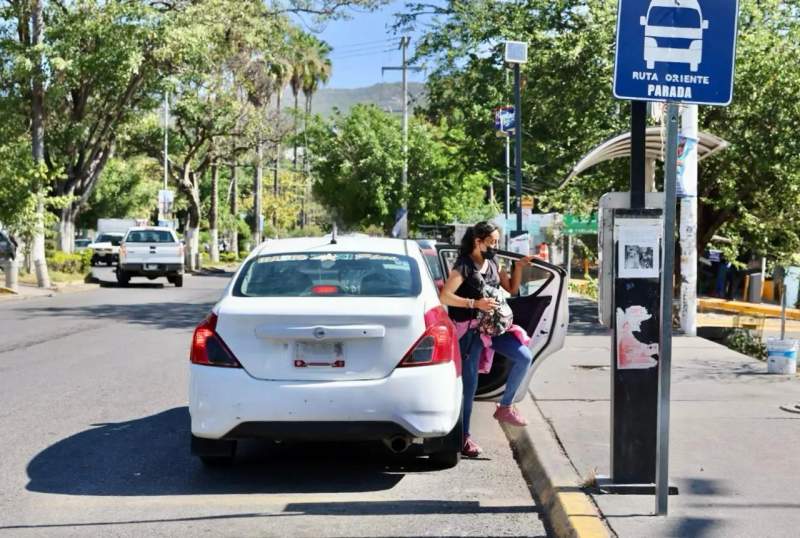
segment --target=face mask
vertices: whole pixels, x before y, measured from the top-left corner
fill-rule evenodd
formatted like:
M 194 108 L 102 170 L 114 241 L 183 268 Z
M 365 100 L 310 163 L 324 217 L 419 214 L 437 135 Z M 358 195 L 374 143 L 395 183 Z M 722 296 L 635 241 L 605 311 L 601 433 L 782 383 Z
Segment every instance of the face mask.
M 486 251 L 482 252 L 485 259 L 490 260 L 494 259 L 496 252 L 497 252 L 495 248 L 491 247 L 487 247 Z

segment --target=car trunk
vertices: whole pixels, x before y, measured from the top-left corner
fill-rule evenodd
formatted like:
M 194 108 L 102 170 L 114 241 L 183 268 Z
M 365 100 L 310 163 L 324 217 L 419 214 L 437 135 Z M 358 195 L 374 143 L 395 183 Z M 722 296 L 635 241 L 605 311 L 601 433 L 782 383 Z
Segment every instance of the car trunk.
M 179 243 L 140 243 L 125 243 L 125 264 L 176 264 L 181 263 L 182 259 Z
M 422 308 L 417 298 L 355 297 L 227 297 L 219 309 L 217 331 L 247 372 L 254 377 L 265 380 L 330 381 L 380 379 L 389 375 L 425 330 Z

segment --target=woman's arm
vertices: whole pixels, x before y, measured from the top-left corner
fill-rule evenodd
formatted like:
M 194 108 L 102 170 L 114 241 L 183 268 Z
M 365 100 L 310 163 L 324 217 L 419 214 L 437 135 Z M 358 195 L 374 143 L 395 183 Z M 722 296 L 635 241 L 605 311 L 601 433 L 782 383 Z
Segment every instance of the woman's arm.
M 444 305 L 465 308 L 477 308 L 484 311 L 489 311 L 495 308 L 497 305 L 495 300 L 490 298 L 485 298 L 474 300 L 458 296 L 456 292 L 464 281 L 463 277 L 457 270 L 452 270 L 440 293 L 440 300 Z
M 520 286 L 524 267 L 530 266 L 534 256 L 525 256 L 515 262 L 513 272 L 510 278 L 504 269 L 499 272 L 500 281 L 501 285 L 507 292 L 513 296 L 518 293 Z

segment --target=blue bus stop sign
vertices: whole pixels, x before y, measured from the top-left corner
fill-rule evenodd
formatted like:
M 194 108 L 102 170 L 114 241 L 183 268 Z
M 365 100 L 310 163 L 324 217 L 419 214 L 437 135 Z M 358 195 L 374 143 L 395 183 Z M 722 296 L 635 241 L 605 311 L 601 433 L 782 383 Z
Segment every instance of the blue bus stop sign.
M 737 26 L 738 0 L 619 0 L 614 81 L 613 86 L 614 96 L 621 99 L 677 102 L 727 106 L 732 101 L 736 34 Z

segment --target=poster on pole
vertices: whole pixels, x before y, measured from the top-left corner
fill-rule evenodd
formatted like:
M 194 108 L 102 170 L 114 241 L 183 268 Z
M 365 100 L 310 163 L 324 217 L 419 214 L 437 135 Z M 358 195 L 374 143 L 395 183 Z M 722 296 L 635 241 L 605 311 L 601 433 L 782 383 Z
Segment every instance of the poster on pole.
M 697 178 L 696 173 L 692 174 L 687 173 L 687 169 L 686 163 L 694 150 L 696 158 L 696 148 L 698 143 L 697 139 L 680 135 L 678 141 L 678 152 L 677 171 L 676 175 L 677 179 L 677 196 L 680 198 L 697 196 Z
M 619 278 L 659 278 L 660 268 L 660 237 L 659 228 L 655 226 L 643 226 L 639 227 L 625 226 L 618 229 L 618 244 Z

